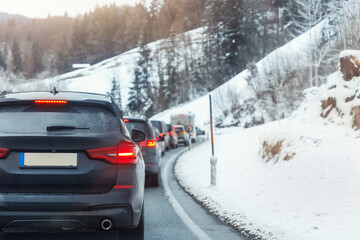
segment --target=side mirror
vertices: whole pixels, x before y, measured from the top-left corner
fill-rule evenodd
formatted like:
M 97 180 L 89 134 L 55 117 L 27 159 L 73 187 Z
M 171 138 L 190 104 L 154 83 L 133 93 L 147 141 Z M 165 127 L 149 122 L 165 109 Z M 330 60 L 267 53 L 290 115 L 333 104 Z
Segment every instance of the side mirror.
M 134 142 L 140 142 L 145 141 L 145 134 L 141 131 L 134 129 L 133 129 L 131 133 L 131 137 Z

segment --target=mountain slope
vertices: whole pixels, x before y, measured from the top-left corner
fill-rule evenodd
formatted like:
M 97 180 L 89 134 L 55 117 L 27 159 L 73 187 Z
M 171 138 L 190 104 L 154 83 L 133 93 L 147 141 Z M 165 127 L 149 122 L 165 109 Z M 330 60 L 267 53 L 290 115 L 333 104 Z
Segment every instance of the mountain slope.
M 15 14 L 9 14 L 4 12 L 0 12 L 0 22 L 7 22 L 9 20 L 14 19 L 16 23 L 21 24 L 27 22 L 29 19 L 26 17 L 21 15 Z
M 160 119 L 170 123 L 170 115 L 182 113 L 191 111 L 196 114 L 196 124 L 201 127 L 209 123 L 209 94 L 213 95 L 213 118 L 222 120 L 221 122 L 228 121 L 230 126 L 235 117 L 230 114 L 224 119 L 224 111 L 231 112 L 231 108 L 235 105 L 232 95 L 236 96 L 235 102 L 241 105 L 250 105 L 254 107 L 249 110 L 245 110 L 238 120 L 241 122 L 237 126 L 245 126 L 249 123 L 255 122 L 266 122 L 271 120 L 269 114 L 258 100 L 254 89 L 249 83 L 253 74 L 248 70 L 244 70 L 239 74 L 211 92 L 195 100 L 167 110 L 152 117 L 155 119 Z M 295 68 L 300 66 L 307 61 L 307 56 L 303 54 L 308 51 L 308 47 L 309 35 L 316 35 L 321 36 L 321 34 L 313 34 L 316 32 L 318 33 L 326 23 L 322 22 L 307 32 L 297 37 L 281 47 L 275 50 L 255 64 L 259 75 L 265 75 L 269 72 Z M 279 106 L 279 112 L 285 113 L 289 115 L 293 111 L 285 106 Z M 262 85 L 261 78 L 258 84 Z
M 139 49 L 136 48 L 109 59 L 103 61 L 84 69 L 77 70 L 47 79 L 33 79 L 28 83 L 15 85 L 11 84 L 9 88 L 15 91 L 33 91 L 37 90 L 42 91 L 47 91 L 55 86 L 60 90 L 79 91 L 102 93 L 110 92 L 112 85 L 112 79 L 114 78 L 119 82 L 121 90 L 123 107 L 126 107 L 129 94 L 129 90 L 133 76 L 135 65 L 139 57 Z M 201 49 L 197 46 L 201 41 L 201 36 L 203 29 L 199 28 L 185 33 L 191 40 L 196 54 L 201 54 L 201 51 L 195 49 Z M 161 40 L 148 44 L 148 47 L 154 51 L 163 51 L 160 48 L 164 40 Z M 158 78 L 156 69 L 154 70 L 150 80 L 157 85 Z M 154 62 L 153 66 L 157 66 Z

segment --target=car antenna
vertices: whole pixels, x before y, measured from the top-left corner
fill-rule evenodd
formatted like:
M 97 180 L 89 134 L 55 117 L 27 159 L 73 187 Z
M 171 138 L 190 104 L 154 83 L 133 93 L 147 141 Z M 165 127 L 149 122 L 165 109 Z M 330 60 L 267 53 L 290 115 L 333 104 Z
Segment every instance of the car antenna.
M 55 85 L 54 88 L 49 92 L 55 95 L 59 93 L 56 89 Z

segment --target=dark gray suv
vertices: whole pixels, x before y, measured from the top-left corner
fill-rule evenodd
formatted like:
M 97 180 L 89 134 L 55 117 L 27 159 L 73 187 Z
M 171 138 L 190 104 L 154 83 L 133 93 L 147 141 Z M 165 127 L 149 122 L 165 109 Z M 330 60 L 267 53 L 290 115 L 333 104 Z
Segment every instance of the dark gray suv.
M 144 197 L 145 165 L 140 149 L 132 140 L 121 118 L 121 114 L 112 97 L 108 95 L 72 92 L 58 92 L 36 92 L 1 94 L 0 101 L 0 227 L 3 232 L 27 232 L 109 230 L 122 230 L 133 235 L 133 238 L 143 239 L 144 231 L 143 205 Z M 135 130 L 132 134 L 133 140 L 140 141 L 144 139 L 144 133 Z
M 135 129 L 141 131 L 145 133 L 145 140 L 137 143 L 140 147 L 144 158 L 145 164 L 145 170 L 147 182 L 147 185 L 155 186 L 159 186 L 160 172 L 161 148 L 156 139 L 153 127 L 151 123 L 148 119 L 143 118 L 129 117 L 124 117 L 124 122 L 130 132 Z

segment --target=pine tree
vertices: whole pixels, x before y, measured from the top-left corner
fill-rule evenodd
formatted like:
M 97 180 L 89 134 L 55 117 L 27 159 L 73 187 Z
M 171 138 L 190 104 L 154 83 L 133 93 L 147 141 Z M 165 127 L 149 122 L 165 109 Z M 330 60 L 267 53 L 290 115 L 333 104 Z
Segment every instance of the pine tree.
M 78 19 L 74 22 L 73 29 L 71 46 L 71 54 L 72 58 L 75 63 L 87 63 L 88 61 L 87 57 L 88 45 L 88 36 L 89 38 L 88 32 L 89 18 L 87 14 L 85 14 L 82 20 Z
M 0 70 L 3 69 L 1 70 L 6 71 L 7 67 L 6 58 L 4 51 L 3 52 L 0 48 Z
M 147 15 L 142 24 L 142 28 L 139 37 L 139 58 L 136 65 L 134 72 L 134 78 L 132 93 L 132 101 L 129 105 L 129 109 L 138 113 L 140 113 L 150 118 L 154 113 L 154 103 L 155 99 L 150 81 L 151 74 L 150 72 L 152 67 L 151 58 L 151 51 L 146 44 L 149 42 L 150 35 L 149 28 L 150 21 L 149 20 L 149 15 Z M 134 100 L 133 96 L 142 96 L 139 98 Z M 137 109 L 134 108 L 136 105 Z
M 42 51 L 38 40 L 34 41 L 36 42 L 33 42 L 32 50 L 32 54 L 33 64 L 34 74 L 41 73 L 39 72 L 43 71 L 44 67 L 42 59 Z
M 133 114 L 143 114 L 143 110 L 145 106 L 145 94 L 144 87 L 143 83 L 141 79 L 141 71 L 139 66 L 136 66 L 135 69 L 134 75 L 134 79 L 131 84 L 129 95 L 128 104 L 127 106 L 129 111 Z
M 112 85 L 111 94 L 114 98 L 120 109 L 121 111 L 122 109 L 122 100 L 121 91 L 120 80 L 118 75 L 116 71 L 114 70 L 112 78 Z
M 13 73 L 18 74 L 22 72 L 23 70 L 23 62 L 21 50 L 17 39 L 16 36 L 13 41 L 11 52 L 12 54 L 12 63 L 11 61 L 12 71 Z
M 250 34 L 250 29 L 245 30 L 243 22 L 245 10 L 244 12 L 243 0 L 224 0 L 222 6 L 221 5 L 222 12 L 227 12 L 221 18 L 221 33 L 220 31 L 221 38 L 220 43 L 221 51 L 221 62 L 224 63 L 223 68 L 223 72 L 222 77 L 225 81 L 236 75 L 238 73 L 245 67 L 247 60 L 247 54 L 244 50 L 249 49 L 250 42 L 247 41 L 246 35 Z
M 71 68 L 69 53 L 69 49 L 67 41 L 65 34 L 62 39 L 62 41 L 60 41 L 57 47 L 55 65 L 58 72 L 59 73 L 61 74 L 69 71 Z
M 169 104 L 169 106 L 174 106 L 180 103 L 180 99 L 178 94 L 179 92 L 179 87 L 177 86 L 181 85 L 179 76 L 178 67 L 179 69 L 178 62 L 178 57 L 179 57 L 177 52 L 178 46 L 177 37 L 175 33 L 176 32 L 172 32 L 169 38 L 165 41 L 166 47 L 165 45 L 166 53 L 166 62 L 165 71 L 166 75 L 165 82 L 165 98 Z
M 225 66 L 222 62 L 221 54 L 221 31 L 222 9 L 222 1 L 218 0 L 206 0 L 206 6 L 204 12 L 204 18 L 203 22 L 206 27 L 204 36 L 203 41 L 203 45 L 204 55 L 203 60 L 205 68 L 204 71 L 205 75 L 204 77 L 210 81 L 206 84 L 212 89 L 220 85 L 224 80 L 222 74 L 222 66 Z

